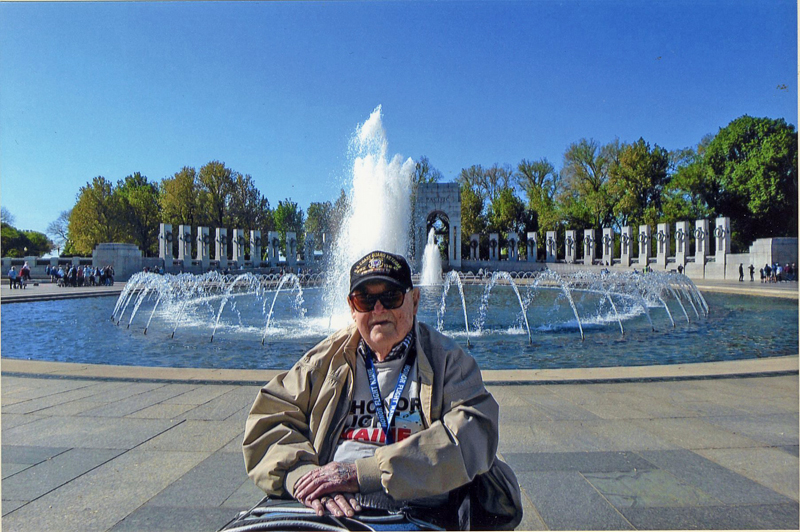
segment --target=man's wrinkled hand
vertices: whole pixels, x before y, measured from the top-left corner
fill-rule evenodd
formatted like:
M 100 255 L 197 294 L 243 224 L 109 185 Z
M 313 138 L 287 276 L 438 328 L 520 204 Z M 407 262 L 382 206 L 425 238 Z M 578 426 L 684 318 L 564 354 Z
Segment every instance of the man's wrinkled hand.
M 338 517 L 344 517 L 342 516 L 352 517 L 362 509 L 352 494 L 332 493 L 324 496 L 319 499 L 308 499 L 304 504 L 315 510 L 318 516 L 324 515 L 325 510 Z
M 355 464 L 347 464 L 340 462 L 332 462 L 309 472 L 302 476 L 294 486 L 294 498 L 306 505 L 315 509 L 319 514 L 321 508 L 339 507 L 347 515 L 347 508 L 358 511 L 346 497 L 334 497 L 324 501 L 320 500 L 328 494 L 358 493 L 358 477 Z M 342 507 L 342 500 L 346 503 Z M 316 501 L 317 505 L 312 505 Z

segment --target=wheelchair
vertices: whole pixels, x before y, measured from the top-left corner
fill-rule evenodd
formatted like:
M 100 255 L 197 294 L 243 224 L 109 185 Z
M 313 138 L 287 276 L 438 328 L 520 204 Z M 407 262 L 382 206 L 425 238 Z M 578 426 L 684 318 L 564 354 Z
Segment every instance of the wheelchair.
M 217 532 L 300 531 L 338 532 L 357 531 L 422 530 L 430 531 L 453 530 L 470 530 L 470 498 L 467 490 L 457 490 L 451 493 L 447 504 L 439 508 L 433 508 L 408 505 L 397 511 L 388 511 L 365 508 L 353 517 L 337 517 L 328 513 L 319 517 L 314 510 L 293 499 L 282 499 L 266 496 L 249 510 L 241 512 Z

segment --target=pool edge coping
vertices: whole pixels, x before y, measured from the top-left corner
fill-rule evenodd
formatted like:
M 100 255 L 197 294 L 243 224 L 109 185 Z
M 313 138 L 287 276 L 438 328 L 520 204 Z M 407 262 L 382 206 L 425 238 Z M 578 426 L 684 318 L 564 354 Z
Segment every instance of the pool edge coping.
M 483 370 L 482 374 L 486 385 L 507 386 L 537 384 L 566 384 L 662 381 L 787 375 L 798 374 L 799 355 L 777 357 L 665 365 L 546 369 Z M 286 370 L 257 370 L 184 368 L 106 365 L 25 360 L 9 358 L 0 358 L 0 373 L 5 376 L 122 381 L 231 385 L 261 385 Z

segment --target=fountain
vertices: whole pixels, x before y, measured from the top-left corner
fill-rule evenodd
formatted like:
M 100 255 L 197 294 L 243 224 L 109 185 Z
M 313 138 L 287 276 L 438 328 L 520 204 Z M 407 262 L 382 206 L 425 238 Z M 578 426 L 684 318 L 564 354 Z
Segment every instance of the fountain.
M 332 251 L 335 267 L 314 275 L 224 275 L 215 271 L 201 275 L 136 273 L 115 302 L 105 298 L 47 302 L 25 305 L 24 316 L 18 305 L 3 307 L 3 325 L 23 320 L 34 325 L 23 330 L 9 325 L 3 330 L 3 355 L 91 363 L 189 367 L 285 369 L 334 330 L 350 322 L 346 298 L 351 263 L 373 248 L 406 255 L 409 245 L 411 175 L 414 161 L 389 154 L 379 106 L 356 132 L 350 147 L 354 159 L 349 211 Z M 424 271 L 414 283 L 423 291 L 418 318 L 461 342 L 485 369 L 498 369 L 663 364 L 796 354 L 797 302 L 777 301 L 757 305 L 758 298 L 712 294 L 710 306 L 688 277 L 682 274 L 581 271 L 563 275 L 551 270 L 524 273 L 496 272 L 489 277 L 451 271 L 442 279 L 440 258 L 433 231 L 429 232 Z M 34 351 L 23 347 L 32 343 L 40 347 Z M 95 320 L 102 313 L 112 320 Z
M 439 286 L 417 282 L 440 302 L 436 310 L 437 329 L 456 336 L 465 335 L 467 345 L 471 348 L 469 313 L 474 313 L 474 335 L 517 334 L 507 329 L 509 323 L 518 322 L 530 345 L 533 341 L 530 317 L 541 330 L 576 330 L 581 341 L 586 340 L 585 325 L 596 327 L 609 323 L 617 323 L 621 336 L 625 335 L 624 323 L 645 316 L 651 332 L 657 329 L 651 314 L 660 310 L 672 329 L 677 327 L 670 304 L 681 309 L 688 325 L 693 323 L 683 301 L 697 300 L 700 305 L 691 304 L 695 311 L 695 321 L 700 321 L 708 315 L 707 304 L 693 283 L 683 275 L 656 273 L 650 274 L 578 272 L 566 277 L 550 270 L 516 277 L 508 272 L 494 272 L 487 282 L 475 284 L 474 279 L 452 271 L 447 274 L 438 297 Z M 323 337 L 331 331 L 331 319 L 321 312 L 319 302 L 326 297 L 313 285 L 328 284 L 329 278 L 322 274 L 306 278 L 306 291 L 299 276 L 292 274 L 277 276 L 258 276 L 248 273 L 232 277 L 211 272 L 201 276 L 182 274 L 177 276 L 140 273 L 133 276 L 120 296 L 112 313 L 112 321 L 119 325 L 133 301 L 127 328 L 131 326 L 141 307 L 149 301 L 154 301 L 143 330 L 145 334 L 151 328 L 154 316 L 160 316 L 171 331 L 170 339 L 184 322 L 198 327 L 208 317 L 211 343 L 214 339 L 227 306 L 233 317 L 224 327 L 261 331 L 261 345 L 265 344 L 271 333 L 282 332 L 283 338 L 306 334 Z M 463 311 L 463 329 L 445 321 L 450 287 L 456 284 L 459 298 L 456 303 Z M 278 328 L 270 327 L 275 319 L 277 301 L 287 285 L 289 294 L 297 292 L 290 304 L 292 311 L 278 320 Z M 511 288 L 495 306 L 493 294 L 500 287 Z M 501 316 L 490 324 L 487 317 L 495 312 Z M 468 299 L 478 301 L 476 308 L 469 309 Z M 306 308 L 304 295 L 310 295 L 311 308 Z M 546 310 L 545 299 L 549 301 L 550 308 Z
M 466 336 L 466 342 L 468 347 L 471 346 L 469 338 L 469 323 L 466 303 L 464 295 L 464 290 L 462 282 L 458 272 L 452 271 L 446 275 L 442 292 L 441 301 L 441 305 L 437 313 L 437 327 L 440 332 L 443 331 L 443 320 L 446 310 L 446 299 L 450 286 L 454 280 L 456 282 L 461 301 L 464 317 Z
M 431 228 L 428 234 L 427 243 L 424 252 L 422 264 L 423 264 L 422 272 L 419 284 L 425 286 L 442 285 L 442 268 L 440 251 L 435 239 L 435 229 Z
M 349 208 L 342 227 L 334 242 L 333 251 L 333 266 L 328 281 L 325 303 L 331 326 L 337 328 L 350 322 L 350 314 L 345 298 L 349 284 L 349 268 L 358 259 L 374 249 L 407 256 L 409 245 L 409 232 L 411 221 L 411 182 L 415 164 L 411 158 L 404 160 L 398 155 L 388 158 L 388 143 L 381 119 L 381 109 L 379 105 L 371 114 L 368 120 L 358 128 L 350 144 L 350 153 L 354 159 L 351 186 L 348 192 Z

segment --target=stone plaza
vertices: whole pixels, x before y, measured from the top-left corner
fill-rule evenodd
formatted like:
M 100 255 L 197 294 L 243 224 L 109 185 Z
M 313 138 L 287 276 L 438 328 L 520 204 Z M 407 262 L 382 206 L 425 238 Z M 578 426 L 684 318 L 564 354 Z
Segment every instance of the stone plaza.
M 499 455 L 514 468 L 522 488 L 525 516 L 518 530 L 603 529 L 798 529 L 798 356 L 724 362 L 619 368 L 484 371 L 484 379 L 501 406 Z M 246 476 L 240 449 L 246 415 L 258 390 L 276 371 L 179 369 L 40 362 L 2 358 L 2 524 L 5 531 L 79 530 L 120 531 L 214 531 L 239 512 L 255 504 L 262 494 Z M 748 288 L 733 282 L 708 281 L 700 289 L 797 299 L 797 283 Z M 31 301 L 63 296 L 63 289 L 44 284 L 12 297 Z M 2 302 L 10 305 L 9 289 L 2 287 Z M 93 290 L 77 288 L 76 295 Z

